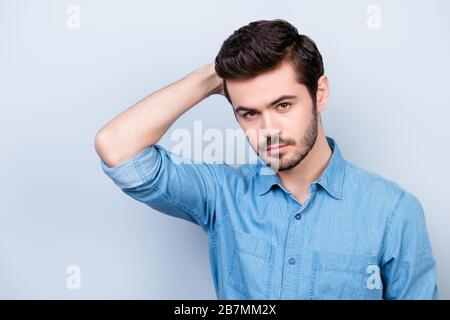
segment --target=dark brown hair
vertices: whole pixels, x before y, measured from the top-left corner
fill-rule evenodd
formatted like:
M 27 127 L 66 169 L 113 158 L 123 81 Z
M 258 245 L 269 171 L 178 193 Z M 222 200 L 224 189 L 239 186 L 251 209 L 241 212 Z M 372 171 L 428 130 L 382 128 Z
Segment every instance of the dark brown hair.
M 315 43 L 308 36 L 299 34 L 297 28 L 282 19 L 253 21 L 235 31 L 223 43 L 215 59 L 215 68 L 217 75 L 224 80 L 224 92 L 228 101 L 232 104 L 226 85 L 226 80 L 247 80 L 277 67 L 284 59 L 288 59 L 292 62 L 297 74 L 297 81 L 306 86 L 315 104 L 316 96 L 318 80 L 324 73 L 322 57 Z

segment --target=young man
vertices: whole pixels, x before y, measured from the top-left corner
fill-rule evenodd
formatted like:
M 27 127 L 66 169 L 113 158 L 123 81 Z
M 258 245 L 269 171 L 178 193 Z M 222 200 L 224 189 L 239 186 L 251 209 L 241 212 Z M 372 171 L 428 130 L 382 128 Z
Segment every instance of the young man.
M 325 135 L 320 116 L 328 101 L 328 81 L 324 73 L 321 55 L 313 41 L 283 19 L 255 21 L 235 31 L 223 44 L 213 64 L 204 65 L 181 79 L 151 94 L 106 124 L 97 134 L 95 144 L 104 171 L 126 194 L 161 212 L 198 224 L 208 235 L 210 264 L 218 299 L 438 299 L 435 262 L 430 245 L 422 206 L 416 197 L 394 182 L 358 167 L 345 160 L 335 140 Z M 223 94 L 232 106 L 237 120 L 259 158 L 256 164 L 247 163 L 236 168 L 223 163 L 183 163 L 181 158 L 157 144 L 163 134 L 188 109 L 212 94 Z

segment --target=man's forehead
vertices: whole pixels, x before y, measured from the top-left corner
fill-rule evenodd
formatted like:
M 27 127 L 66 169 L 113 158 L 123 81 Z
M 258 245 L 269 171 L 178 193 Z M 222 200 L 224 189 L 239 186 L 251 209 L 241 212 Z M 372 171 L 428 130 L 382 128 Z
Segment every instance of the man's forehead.
M 250 90 L 266 91 L 268 90 L 272 91 L 276 91 L 278 87 L 282 88 L 290 85 L 297 82 L 297 78 L 295 73 L 291 70 L 284 68 L 280 68 L 275 70 L 269 71 L 256 76 L 249 79 L 241 80 L 227 80 L 227 88 L 233 91 L 237 94 L 247 93 Z M 272 94 L 277 94 L 277 92 L 273 92 Z
M 270 104 L 275 99 L 284 95 L 288 96 L 297 95 L 301 92 L 302 88 L 298 82 L 295 74 L 277 73 L 266 73 L 247 80 L 227 80 L 227 89 L 229 94 L 232 98 L 234 108 L 240 105 L 245 106 L 251 106 L 255 107 L 262 105 Z

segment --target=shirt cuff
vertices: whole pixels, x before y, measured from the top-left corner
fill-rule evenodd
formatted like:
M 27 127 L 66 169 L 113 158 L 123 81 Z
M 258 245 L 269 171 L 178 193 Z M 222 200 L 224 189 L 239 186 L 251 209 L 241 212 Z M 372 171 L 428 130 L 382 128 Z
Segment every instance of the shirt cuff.
M 110 167 L 100 158 L 100 163 L 101 167 L 105 174 L 111 178 L 118 187 L 122 188 L 131 188 L 136 187 L 145 183 L 149 180 L 145 178 L 151 176 L 151 172 L 145 172 L 142 170 L 154 170 L 156 166 L 158 157 L 157 150 L 154 145 L 150 145 L 126 161 L 115 167 Z

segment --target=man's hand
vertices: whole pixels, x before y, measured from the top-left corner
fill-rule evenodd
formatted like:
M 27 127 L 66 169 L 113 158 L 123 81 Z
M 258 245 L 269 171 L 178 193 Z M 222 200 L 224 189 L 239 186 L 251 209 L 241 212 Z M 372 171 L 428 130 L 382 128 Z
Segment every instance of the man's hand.
M 215 89 L 212 92 L 212 94 L 219 94 L 223 96 L 226 94 L 224 94 L 223 79 L 218 76 L 217 75 L 215 69 L 215 63 L 210 63 L 203 67 L 205 68 L 207 73 L 214 75 L 211 80 L 212 84 L 212 85 Z

